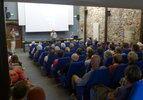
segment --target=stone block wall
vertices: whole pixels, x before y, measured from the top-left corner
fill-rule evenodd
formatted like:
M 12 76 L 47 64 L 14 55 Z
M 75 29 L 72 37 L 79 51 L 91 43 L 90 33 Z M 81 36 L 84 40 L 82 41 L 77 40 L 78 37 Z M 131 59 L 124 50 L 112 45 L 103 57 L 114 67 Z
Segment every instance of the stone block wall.
M 137 42 L 139 41 L 140 33 L 141 15 L 141 10 L 132 9 L 114 8 L 108 8 L 111 14 L 112 15 L 108 17 L 108 38 L 107 40 L 111 42 L 117 42 L 115 43 L 124 42 Z M 105 8 L 103 7 L 87 7 L 88 12 L 87 19 L 87 37 L 92 37 L 93 35 L 93 27 L 94 23 L 99 23 L 99 39 L 100 41 L 104 41 L 105 27 Z M 84 25 L 84 7 L 80 7 L 80 26 Z M 81 31 L 80 33 L 80 37 L 83 37 L 83 33 Z

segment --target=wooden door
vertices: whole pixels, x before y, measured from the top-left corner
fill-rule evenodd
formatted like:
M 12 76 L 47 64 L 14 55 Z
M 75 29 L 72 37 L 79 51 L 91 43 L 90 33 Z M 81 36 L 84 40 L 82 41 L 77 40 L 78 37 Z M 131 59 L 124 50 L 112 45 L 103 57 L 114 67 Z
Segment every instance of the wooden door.
M 6 24 L 6 31 L 7 45 L 9 50 L 11 46 L 10 42 L 11 42 L 10 35 L 10 31 L 13 27 L 14 28 L 17 34 L 16 37 L 16 48 L 22 48 L 22 37 L 21 26 L 20 28 L 17 21 L 7 21 Z

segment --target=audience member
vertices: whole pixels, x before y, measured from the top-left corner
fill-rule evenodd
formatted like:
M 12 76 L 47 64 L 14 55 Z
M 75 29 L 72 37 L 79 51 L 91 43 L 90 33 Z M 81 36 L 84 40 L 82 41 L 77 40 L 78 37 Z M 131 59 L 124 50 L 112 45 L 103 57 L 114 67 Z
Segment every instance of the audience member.
M 113 76 L 114 71 L 116 68 L 117 67 L 121 64 L 122 64 L 122 56 L 120 54 L 116 54 L 115 56 L 114 54 L 113 61 L 113 65 L 110 65 L 109 67 L 111 76 L 112 74 Z
M 132 51 L 128 53 L 128 64 L 131 64 L 129 65 L 134 64 L 135 64 L 136 61 L 138 61 L 138 55 L 133 51 Z
M 125 73 L 125 78 L 127 81 L 127 85 L 123 87 L 119 87 L 115 90 L 113 90 L 109 88 L 102 85 L 97 85 L 93 87 L 94 93 L 95 94 L 91 95 L 91 100 L 95 100 L 95 98 L 98 98 L 100 100 L 127 100 L 129 96 L 132 89 L 133 84 L 141 79 L 142 74 L 141 71 L 138 66 L 132 65 L 130 65 L 126 68 Z
M 65 53 L 69 53 L 70 52 L 70 48 L 68 47 L 65 48 Z
M 63 50 L 59 50 L 57 53 L 58 58 L 54 60 L 53 65 L 52 63 L 52 67 L 55 67 L 53 68 L 57 67 L 58 62 L 59 58 L 62 58 L 64 54 L 64 51 Z
M 83 52 L 82 48 L 78 48 L 76 51 L 76 52 L 78 55 L 82 55 L 83 53 Z

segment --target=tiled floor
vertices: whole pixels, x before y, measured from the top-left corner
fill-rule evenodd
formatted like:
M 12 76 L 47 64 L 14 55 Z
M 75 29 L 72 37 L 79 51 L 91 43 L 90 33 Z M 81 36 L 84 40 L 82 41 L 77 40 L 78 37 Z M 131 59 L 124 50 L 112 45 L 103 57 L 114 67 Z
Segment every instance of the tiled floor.
M 35 85 L 43 88 L 46 94 L 46 100 L 70 100 L 71 91 L 70 93 L 68 89 L 65 89 L 59 86 L 57 81 L 53 80 L 54 79 L 49 78 L 46 76 L 42 75 L 42 71 L 41 71 L 39 66 L 34 63 L 28 56 L 28 52 L 25 53 L 21 50 L 23 49 L 18 49 L 16 53 L 19 57 L 22 62 L 23 66 L 26 67 L 25 71 L 24 71 L 26 75 L 33 84 L 35 84 Z

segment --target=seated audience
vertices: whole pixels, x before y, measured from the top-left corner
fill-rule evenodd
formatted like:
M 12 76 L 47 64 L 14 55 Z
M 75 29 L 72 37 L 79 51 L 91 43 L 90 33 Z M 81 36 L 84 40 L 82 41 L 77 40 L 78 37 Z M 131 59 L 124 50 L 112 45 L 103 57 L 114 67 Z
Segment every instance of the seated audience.
M 83 49 L 82 48 L 78 48 L 76 51 L 76 52 L 78 55 L 82 55 L 83 53 Z
M 55 67 L 53 68 L 57 67 L 57 65 L 59 58 L 62 58 L 64 54 L 64 51 L 63 50 L 59 50 L 57 53 L 57 56 L 58 58 L 54 60 L 53 65 L 52 63 L 52 67 Z
M 59 46 L 55 46 L 55 51 L 56 55 L 60 50 L 60 47 Z
M 109 44 L 109 48 L 108 46 L 109 49 L 107 50 L 113 54 L 114 54 L 115 47 L 114 44 Z
M 132 51 L 137 52 L 141 51 L 140 50 L 139 45 L 135 44 L 133 44 L 132 47 Z
M 128 63 L 129 65 L 134 64 L 135 64 L 136 61 L 138 61 L 138 55 L 133 51 L 132 51 L 128 53 Z
M 87 51 L 87 56 L 85 61 L 85 65 L 87 69 L 88 69 L 88 68 L 90 65 L 92 55 L 94 55 L 95 51 L 89 47 L 89 49 Z
M 43 89 L 39 87 L 35 87 L 35 88 L 30 89 L 27 95 L 27 100 L 46 100 L 46 97 Z
M 106 51 L 104 52 L 104 56 L 103 63 L 105 64 L 107 60 L 108 57 L 112 57 L 113 55 L 110 51 Z
M 34 57 L 36 57 L 38 53 L 39 50 L 42 50 L 42 46 L 40 45 L 39 45 L 35 48 L 37 48 L 36 52 L 34 53 Z
M 70 65 L 66 65 L 68 66 L 64 66 L 64 68 L 59 71 L 58 72 L 59 76 L 61 74 L 66 76 L 68 72 L 68 71 Z M 79 56 L 75 53 L 73 55 L 72 53 L 71 60 L 71 64 L 73 62 L 77 62 L 79 60 Z
M 12 69 L 12 66 L 19 66 L 19 67 L 23 65 L 22 64 L 19 60 L 18 56 L 16 55 L 12 55 L 9 60 L 9 65 Z M 22 68 L 23 67 L 21 67 L 21 68 Z
M 91 100 L 95 100 L 95 98 L 98 98 L 100 100 L 128 100 L 128 98 L 132 89 L 133 84 L 141 79 L 142 74 L 141 71 L 138 66 L 133 65 L 129 65 L 125 70 L 125 78 L 127 82 L 126 86 L 122 87 L 118 87 L 117 89 L 113 90 L 109 88 L 102 85 L 98 85 L 93 87 L 94 93 L 95 94 L 91 95 Z M 98 93 L 100 94 L 97 94 Z
M 122 64 L 122 56 L 120 54 L 116 54 L 115 56 L 114 54 L 113 61 L 113 65 L 110 65 L 110 67 L 109 65 L 110 73 L 112 76 L 116 68 L 117 67 Z
M 73 75 L 72 78 L 72 83 L 73 89 L 75 86 L 76 85 L 81 86 L 85 86 L 87 83 L 90 77 L 91 73 L 95 70 L 101 69 L 100 68 L 99 66 L 100 62 L 100 57 L 97 55 L 93 55 L 91 58 L 91 67 L 92 67 L 90 71 L 84 74 L 85 75 L 81 78 L 76 75 Z
M 70 48 L 68 47 L 65 48 L 65 53 L 69 53 L 70 52 Z
M 117 47 L 116 46 L 114 55 L 117 54 L 122 54 L 122 48 L 121 47 Z
M 52 51 L 51 49 L 48 55 L 44 57 L 44 62 L 47 62 L 48 60 L 48 56 L 54 54 L 55 54 L 55 50 L 52 49 Z
M 12 90 L 12 100 L 26 100 L 26 95 L 29 89 L 25 82 L 24 81 L 21 81 L 17 82 L 14 86 Z

